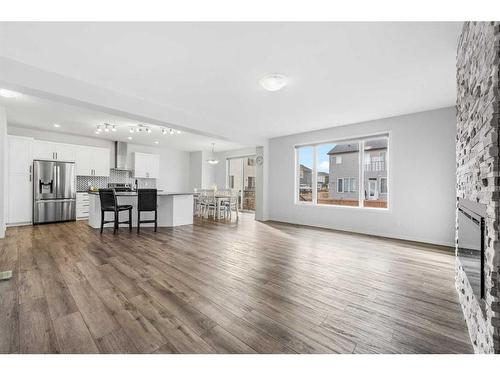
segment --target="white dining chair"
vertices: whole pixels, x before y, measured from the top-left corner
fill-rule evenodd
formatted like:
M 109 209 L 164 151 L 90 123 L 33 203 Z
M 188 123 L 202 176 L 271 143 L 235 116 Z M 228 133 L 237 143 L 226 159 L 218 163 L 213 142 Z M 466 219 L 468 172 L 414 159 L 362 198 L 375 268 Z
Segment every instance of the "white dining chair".
M 211 189 L 201 189 L 199 197 L 200 202 L 201 216 L 209 218 L 210 216 L 210 212 L 212 212 L 214 220 L 216 216 L 216 210 L 217 208 L 215 196 L 215 191 Z

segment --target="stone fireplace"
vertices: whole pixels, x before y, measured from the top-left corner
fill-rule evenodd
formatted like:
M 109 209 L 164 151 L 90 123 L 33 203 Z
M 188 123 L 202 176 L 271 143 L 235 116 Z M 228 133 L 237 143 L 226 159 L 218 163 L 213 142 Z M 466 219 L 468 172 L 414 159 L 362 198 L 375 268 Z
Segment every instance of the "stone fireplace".
M 456 140 L 457 174 L 457 233 L 456 286 L 475 353 L 500 353 L 500 304 L 499 300 L 500 244 L 499 222 L 500 188 L 499 116 L 500 94 L 499 76 L 500 56 L 500 22 L 466 22 L 463 27 L 457 50 L 457 136 Z M 460 237 L 459 224 L 461 202 L 481 205 L 484 209 L 484 264 L 482 268 L 484 272 L 484 289 L 480 298 L 477 292 L 477 282 L 458 255 L 459 243 L 465 241 Z

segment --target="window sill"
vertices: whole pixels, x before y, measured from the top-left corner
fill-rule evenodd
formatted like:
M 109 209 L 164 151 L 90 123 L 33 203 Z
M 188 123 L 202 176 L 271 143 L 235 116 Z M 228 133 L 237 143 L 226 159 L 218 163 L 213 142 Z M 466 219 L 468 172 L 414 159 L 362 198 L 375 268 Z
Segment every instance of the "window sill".
M 387 207 L 389 208 L 369 207 L 340 205 L 314 204 L 311 202 L 294 202 L 295 207 L 296 206 L 317 207 L 335 209 L 339 209 L 362 210 L 370 211 L 383 212 L 391 212 L 392 210 L 391 206 Z

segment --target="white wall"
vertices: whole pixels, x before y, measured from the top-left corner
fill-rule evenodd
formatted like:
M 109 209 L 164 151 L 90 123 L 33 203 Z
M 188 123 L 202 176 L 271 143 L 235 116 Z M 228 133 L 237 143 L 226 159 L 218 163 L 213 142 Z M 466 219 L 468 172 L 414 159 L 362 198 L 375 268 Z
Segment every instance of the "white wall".
M 179 192 L 190 191 L 189 186 L 189 152 L 177 150 L 171 148 L 147 146 L 130 143 L 128 145 L 128 153 L 129 157 L 132 152 L 142 152 L 160 155 L 160 175 L 157 181 L 157 188 L 167 191 L 174 192 Z M 110 155 L 110 165 L 114 165 L 114 143 L 108 140 L 56 132 L 52 132 L 10 125 L 7 130 L 9 134 L 32 137 L 36 139 L 58 142 L 108 148 L 111 150 Z
M 271 139 L 269 143 L 270 153 L 268 198 L 269 217 L 273 220 L 330 228 L 390 237 L 454 246 L 455 229 L 455 133 L 456 123 L 454 106 L 442 109 L 355 124 Z M 389 169 L 390 209 L 384 210 L 323 206 L 309 206 L 294 203 L 294 146 L 298 144 L 336 140 L 379 133 L 390 131 Z
M 202 171 L 203 165 L 202 152 L 200 151 L 198 152 L 190 152 L 189 161 L 189 186 L 191 192 L 196 188 L 202 188 Z
M 162 147 L 151 147 L 128 143 L 128 152 L 129 156 L 133 152 L 140 152 L 160 155 L 160 172 L 159 177 L 157 180 L 157 188 L 165 191 L 174 192 L 182 192 L 191 191 L 189 188 L 189 152 Z
M 5 108 L 0 107 L 0 238 L 4 238 L 5 234 L 6 206 L 6 183 L 7 183 L 6 179 L 7 173 L 6 165 L 7 151 L 7 125 Z

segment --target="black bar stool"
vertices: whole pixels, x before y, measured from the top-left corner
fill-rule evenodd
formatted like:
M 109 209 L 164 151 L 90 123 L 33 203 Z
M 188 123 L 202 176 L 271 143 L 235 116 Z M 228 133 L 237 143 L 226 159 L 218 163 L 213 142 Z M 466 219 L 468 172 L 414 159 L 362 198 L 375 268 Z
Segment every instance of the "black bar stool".
M 132 205 L 118 205 L 116 195 L 114 189 L 100 189 L 99 193 L 101 205 L 101 225 L 100 232 L 102 235 L 103 231 L 104 224 L 110 223 L 114 223 L 114 228 L 113 235 L 118 230 L 119 224 L 129 224 L 129 231 L 132 231 Z M 119 212 L 129 210 L 129 220 L 127 221 L 119 222 Z M 105 212 L 114 212 L 114 219 L 107 221 L 104 220 Z
M 139 234 L 140 228 L 140 223 L 154 223 L 154 231 L 157 232 L 157 189 L 138 189 L 138 198 L 137 213 L 138 217 L 137 224 L 137 231 Z M 141 214 L 144 210 L 148 212 L 154 211 L 155 215 L 154 220 L 141 220 Z

